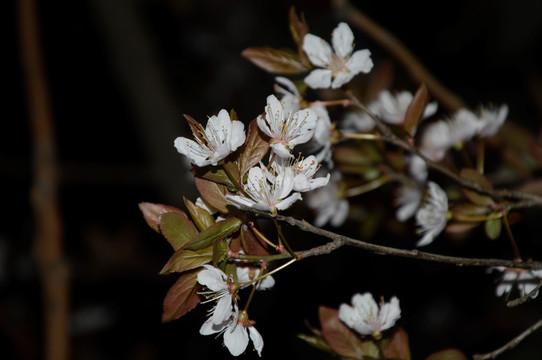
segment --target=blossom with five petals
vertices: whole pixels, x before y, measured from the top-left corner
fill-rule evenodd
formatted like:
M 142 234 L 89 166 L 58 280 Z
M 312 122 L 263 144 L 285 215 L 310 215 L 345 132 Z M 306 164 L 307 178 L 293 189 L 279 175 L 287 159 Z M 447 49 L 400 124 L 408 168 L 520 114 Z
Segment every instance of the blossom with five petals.
M 240 208 L 244 206 L 264 211 L 268 211 L 274 214 L 279 210 L 284 210 L 290 207 L 296 201 L 302 199 L 301 193 L 295 192 L 290 195 L 294 186 L 294 176 L 293 171 L 282 171 L 272 175 L 261 163 L 260 165 L 249 169 L 247 181 L 244 187 L 244 191 L 247 196 L 241 195 L 226 195 L 228 202 L 233 205 Z
M 393 296 L 389 303 L 383 303 L 379 307 L 370 293 L 361 294 L 357 293 L 352 298 L 352 306 L 345 304 L 341 304 L 339 308 L 339 319 L 352 329 L 362 335 L 371 335 L 377 339 L 381 337 L 381 332 L 394 326 L 396 321 L 400 318 L 401 314 L 398 297 Z
M 220 324 L 214 324 L 208 320 L 204 323 L 200 329 L 200 334 L 205 335 L 211 335 L 216 333 L 223 334 L 224 344 L 233 356 L 240 356 L 246 349 L 249 342 L 249 336 L 253 343 L 254 347 L 260 357 L 264 345 L 262 336 L 253 325 L 253 321 L 250 321 L 246 312 L 242 310 L 241 314 L 237 309 L 228 320 Z
M 257 117 L 257 123 L 261 131 L 271 138 L 270 145 L 274 153 L 283 158 L 289 158 L 293 156 L 289 153 L 296 145 L 308 142 L 312 137 L 314 133 L 316 124 L 317 116 L 312 110 L 308 109 L 299 110 L 293 113 L 289 107 L 285 108 L 281 102 L 273 95 L 267 96 L 267 105 L 265 109 L 265 116 L 261 115 Z
M 305 83 L 312 88 L 338 88 L 347 83 L 356 75 L 362 72 L 369 73 L 373 67 L 373 63 L 370 56 L 371 52 L 367 49 L 360 50 L 353 52 L 354 46 L 354 37 L 351 29 L 346 23 L 342 22 L 334 29 L 332 36 L 332 48 L 329 43 L 319 37 L 309 33 L 304 36 L 302 47 L 310 62 L 319 69 L 312 70 L 310 74 L 305 78 Z
M 208 120 L 205 130 L 198 124 L 201 128 L 195 136 L 195 141 L 184 137 L 177 137 L 173 143 L 178 152 L 188 157 L 191 163 L 199 167 L 202 167 L 210 164 L 216 166 L 218 162 L 226 157 L 244 143 L 245 137 L 244 124 L 237 120 L 231 121 L 230 117 L 227 111 L 223 109 L 215 116 L 211 116 Z

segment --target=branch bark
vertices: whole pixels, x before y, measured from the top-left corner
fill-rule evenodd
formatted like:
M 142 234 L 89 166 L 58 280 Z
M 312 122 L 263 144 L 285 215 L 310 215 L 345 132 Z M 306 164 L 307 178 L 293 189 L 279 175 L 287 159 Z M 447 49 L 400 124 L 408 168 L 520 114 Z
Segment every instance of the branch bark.
M 36 12 L 36 4 L 34 0 L 19 0 L 18 5 L 19 27 L 23 66 L 23 72 L 26 77 L 26 84 L 32 133 L 34 180 L 30 195 L 35 219 L 35 228 L 34 249 L 42 285 L 44 321 L 44 359 L 64 360 L 69 358 L 68 321 L 69 290 L 68 271 L 63 260 L 62 247 L 62 225 L 57 192 L 57 164 L 53 121 L 48 92 L 48 88 L 44 73 Z

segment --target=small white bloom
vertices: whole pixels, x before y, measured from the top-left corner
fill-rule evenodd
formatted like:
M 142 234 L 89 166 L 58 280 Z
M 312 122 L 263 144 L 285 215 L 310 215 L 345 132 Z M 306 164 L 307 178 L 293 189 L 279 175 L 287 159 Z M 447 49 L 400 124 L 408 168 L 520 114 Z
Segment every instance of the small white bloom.
M 292 169 L 294 173 L 294 184 L 293 189 L 294 191 L 305 192 L 313 190 L 327 185 L 330 178 L 330 174 L 327 174 L 327 176 L 314 178 L 315 173 L 320 167 L 320 166 L 314 155 L 311 155 L 305 159 L 301 159 L 301 161 L 296 160 L 292 166 Z
M 219 325 L 230 320 L 235 311 L 236 306 L 235 294 L 230 287 L 231 282 L 223 271 L 210 265 L 203 265 L 204 269 L 199 272 L 197 278 L 199 284 L 207 287 L 210 291 L 201 293 L 212 300 L 217 300 L 217 303 L 211 312 L 211 316 L 208 321 L 214 325 Z
M 282 171 L 276 174 L 270 174 L 268 170 L 262 165 L 250 169 L 248 175 L 247 182 L 244 189 L 248 197 L 239 195 L 226 195 L 227 199 L 231 204 L 240 208 L 244 206 L 274 213 L 278 210 L 284 210 L 290 207 L 295 201 L 303 199 L 298 191 L 290 195 L 294 185 L 294 176 L 293 171 Z
M 516 268 L 492 267 L 488 271 L 496 270 L 503 273 L 502 277 L 496 288 L 496 295 L 501 296 L 505 294 L 510 294 L 514 285 L 516 285 L 521 297 L 529 295 L 532 298 L 537 298 L 539 291 L 532 293 L 542 281 L 542 270 L 532 270 Z
M 313 65 L 320 68 L 312 71 L 305 79 L 305 83 L 312 88 L 338 88 L 347 83 L 356 75 L 362 72 L 367 74 L 372 69 L 373 63 L 370 57 L 371 53 L 368 49 L 359 50 L 352 53 L 354 48 L 354 36 L 349 26 L 342 21 L 334 30 L 332 34 L 332 44 L 333 48 L 324 40 L 319 37 L 312 34 L 306 34 L 303 40 L 303 49 Z
M 331 174 L 329 183 L 325 186 L 317 189 L 308 193 L 307 206 L 316 212 L 316 216 L 314 220 L 314 226 L 321 227 L 325 225 L 329 222 L 332 226 L 337 227 L 341 226 L 346 221 L 349 211 L 349 204 L 346 199 L 338 196 L 338 183 L 343 178 L 337 170 Z
M 260 268 L 255 267 L 238 265 L 236 269 L 237 281 L 240 283 L 245 283 L 253 280 L 257 278 L 260 274 Z M 258 290 L 268 290 L 274 287 L 275 281 L 272 276 L 267 276 L 260 280 L 256 288 Z
M 447 223 L 448 201 L 447 195 L 439 185 L 433 182 L 428 182 L 428 196 L 424 204 L 416 213 L 416 222 L 418 225 L 418 232 L 424 236 L 417 242 L 416 246 L 425 246 L 431 243 L 444 229 Z
M 352 298 L 352 306 L 345 304 L 341 304 L 339 308 L 339 319 L 357 332 L 362 335 L 371 335 L 376 338 L 380 338 L 381 332 L 394 326 L 396 321 L 400 318 L 401 312 L 398 298 L 394 296 L 389 303 L 382 303 L 379 308 L 371 293 L 355 294 Z
M 311 106 L 311 108 L 317 115 L 317 119 L 314 136 L 314 140 L 318 145 L 320 150 L 316 155 L 317 161 L 321 163 L 325 161 L 331 169 L 333 167 L 333 163 L 331 147 L 331 121 L 326 106 Z
M 236 310 L 228 320 L 220 324 L 214 324 L 208 320 L 204 323 L 200 329 L 200 334 L 205 335 L 211 335 L 216 333 L 223 334 L 224 344 L 233 356 L 240 356 L 246 349 L 249 342 L 249 336 L 252 341 L 255 349 L 260 357 L 264 345 L 262 336 L 260 334 L 255 328 L 252 321 L 248 320 L 247 312 L 241 312 L 240 315 L 237 308 Z
M 283 158 L 288 158 L 293 156 L 289 152 L 297 145 L 308 142 L 312 137 L 315 130 L 317 115 L 310 109 L 299 110 L 294 113 L 284 108 L 283 104 L 273 95 L 267 96 L 267 105 L 265 109 L 265 116 L 258 116 L 257 121 L 260 130 L 270 137 L 271 141 L 270 145 L 274 153 Z
M 377 99 L 379 108 L 378 113 L 383 121 L 392 124 L 402 124 L 405 118 L 406 112 L 413 98 L 413 94 L 408 91 L 402 91 L 394 95 L 393 95 L 387 90 L 383 90 L 379 93 L 378 100 Z M 438 106 L 436 102 L 431 102 L 426 105 L 422 118 L 426 118 L 436 113 Z
M 362 133 L 370 131 L 375 127 L 375 123 L 372 117 L 366 112 L 360 109 L 356 109 L 347 112 L 341 122 L 341 131 L 348 133 L 357 133 L 362 132 Z M 379 111 L 378 102 L 372 102 L 368 104 L 368 108 L 374 115 L 379 116 L 378 109 Z
M 279 96 L 280 96 L 280 100 L 284 108 L 286 113 L 292 113 L 292 114 L 301 109 L 301 102 L 302 98 L 297 88 L 293 82 L 289 78 L 279 76 L 274 78 L 277 83 L 275 89 Z
M 216 166 L 218 162 L 226 157 L 244 143 L 245 139 L 244 124 L 238 120 L 231 121 L 229 113 L 224 109 L 219 112 L 218 116 L 211 116 L 208 121 L 205 129 L 202 133 L 195 137 L 197 141 L 182 137 L 177 137 L 173 143 L 178 152 L 188 157 L 191 163 L 200 167 L 205 166 L 210 164 Z
M 420 151 L 432 161 L 439 161 L 443 159 L 447 151 L 453 144 L 452 136 L 450 127 L 448 123 L 444 121 L 435 121 L 428 125 L 425 129 L 421 139 Z
M 404 222 L 413 216 L 416 212 L 421 202 L 423 196 L 423 192 L 420 186 L 414 185 L 411 186 L 407 185 L 403 185 L 400 189 L 399 187 L 398 195 L 396 199 L 398 206 L 396 213 L 396 217 L 399 222 Z
M 480 114 L 481 128 L 479 136 L 485 138 L 493 136 L 496 134 L 506 119 L 508 115 L 509 110 L 507 105 L 503 104 L 498 108 L 482 108 Z

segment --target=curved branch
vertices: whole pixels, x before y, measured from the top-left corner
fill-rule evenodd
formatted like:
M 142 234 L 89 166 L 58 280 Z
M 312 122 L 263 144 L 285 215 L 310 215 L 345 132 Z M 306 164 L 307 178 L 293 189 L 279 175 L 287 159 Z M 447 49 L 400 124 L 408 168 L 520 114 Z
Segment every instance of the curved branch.
M 482 360 L 495 359 L 504 352 L 513 348 L 516 346 L 528 336 L 538 329 L 538 328 L 542 327 L 542 319 L 541 319 L 527 329 L 519 335 L 501 347 L 489 353 L 483 354 L 477 354 L 473 355 L 473 360 Z
M 477 266 L 488 267 L 499 266 L 511 268 L 520 268 L 536 270 L 542 269 L 542 262 L 536 261 L 527 262 L 497 259 L 468 258 L 448 256 L 421 251 L 414 249 L 410 250 L 397 248 L 370 243 L 357 239 L 352 238 L 319 228 L 303 220 L 298 220 L 292 217 L 281 215 L 276 215 L 275 219 L 288 224 L 306 232 L 325 237 L 332 240 L 326 244 L 302 251 L 296 252 L 299 257 L 304 258 L 328 254 L 344 246 L 354 247 L 369 251 L 381 255 L 395 256 L 448 264 L 459 266 Z M 269 213 L 252 209 L 245 209 L 255 214 L 270 219 L 274 218 Z M 289 254 L 284 254 L 284 258 L 289 257 Z

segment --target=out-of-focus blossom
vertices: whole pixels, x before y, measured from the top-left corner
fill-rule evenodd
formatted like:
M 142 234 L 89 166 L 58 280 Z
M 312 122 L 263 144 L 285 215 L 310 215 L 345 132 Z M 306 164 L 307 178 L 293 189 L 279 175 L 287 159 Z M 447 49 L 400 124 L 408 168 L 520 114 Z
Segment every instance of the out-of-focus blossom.
M 244 143 L 245 137 L 244 124 L 238 120 L 231 121 L 230 117 L 227 111 L 222 109 L 217 116 L 211 116 L 208 121 L 204 131 L 195 137 L 195 141 L 184 137 L 177 137 L 173 143 L 178 152 L 188 157 L 191 163 L 200 167 L 208 165 L 216 166 L 218 162 L 226 157 Z
M 407 109 L 411 102 L 412 102 L 413 96 L 409 91 L 401 91 L 394 95 L 387 90 L 383 90 L 379 93 L 377 101 L 378 107 L 377 112 L 382 120 L 390 124 L 401 124 L 404 122 Z M 431 102 L 426 105 L 422 118 L 426 118 L 436 113 L 438 106 L 436 102 Z
M 417 242 L 416 246 L 425 246 L 430 244 L 443 230 L 447 224 L 448 208 L 448 199 L 446 194 L 442 188 L 437 184 L 433 182 L 428 182 L 428 195 L 423 206 L 416 212 L 416 222 L 418 226 L 418 231 L 423 237 Z
M 314 226 L 321 227 L 328 223 L 335 227 L 341 226 L 347 219 L 349 211 L 349 203 L 345 198 L 339 197 L 338 188 L 338 183 L 342 178 L 341 174 L 337 171 L 334 171 L 331 175 L 329 183 L 325 186 L 307 193 L 307 206 L 316 212 L 316 216 L 314 220 Z
M 423 189 L 417 184 L 409 186 L 410 185 L 404 185 L 398 189 L 398 195 L 396 199 L 398 206 L 396 213 L 396 217 L 398 221 L 403 222 L 414 216 L 421 202 L 423 195 Z
M 352 306 L 345 304 L 341 304 L 339 308 L 339 319 L 345 323 L 346 325 L 362 335 L 371 335 L 377 339 L 381 337 L 381 332 L 394 326 L 396 322 L 401 316 L 401 312 L 398 298 L 394 296 L 389 303 L 381 303 L 379 308 L 371 293 L 355 294 L 351 299 Z
M 515 284 L 521 296 L 526 296 L 528 295 L 532 298 L 537 298 L 539 291 L 533 292 L 542 281 L 542 270 L 532 270 L 516 268 L 493 267 L 488 270 L 492 271 L 494 270 L 502 272 L 502 276 L 496 288 L 496 295 L 501 296 L 505 294 L 510 294 Z
M 354 48 L 354 36 L 349 26 L 342 21 L 334 30 L 332 34 L 332 47 L 326 41 L 319 37 L 312 34 L 306 34 L 303 40 L 303 49 L 307 55 L 309 60 L 314 66 L 319 68 L 312 71 L 305 79 L 305 83 L 312 88 L 338 88 L 347 83 L 356 75 L 360 73 L 367 73 L 371 71 L 373 64 L 370 51 L 367 49 L 360 50 L 353 52 Z
M 508 115 L 509 110 L 507 105 L 503 103 L 499 108 L 493 107 L 484 107 L 480 110 L 480 114 L 479 118 L 481 123 L 481 129 L 479 135 L 480 137 L 485 138 L 490 137 L 495 135 L 503 124 L 506 119 Z

